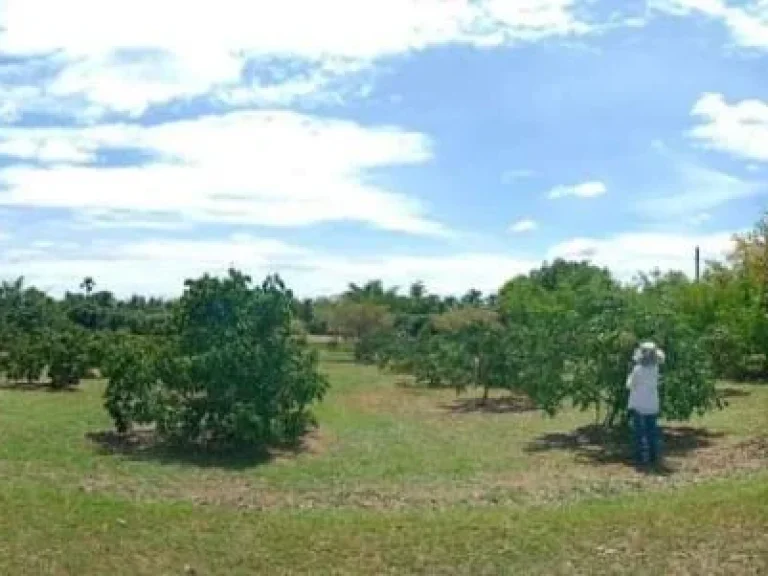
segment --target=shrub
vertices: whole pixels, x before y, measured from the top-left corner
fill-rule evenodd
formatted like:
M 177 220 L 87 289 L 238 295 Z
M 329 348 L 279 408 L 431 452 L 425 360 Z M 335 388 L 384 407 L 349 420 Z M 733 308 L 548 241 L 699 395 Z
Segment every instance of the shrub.
M 105 406 L 115 425 L 116 430 L 121 434 L 129 433 L 135 424 L 150 424 L 154 422 L 156 409 L 155 404 L 159 384 L 158 380 L 160 351 L 161 342 L 154 342 L 149 338 L 121 335 L 112 341 L 104 358 L 104 371 L 109 380 L 105 393 Z
M 161 438 L 175 443 L 217 447 L 232 446 L 265 447 L 276 443 L 295 442 L 313 421 L 309 407 L 324 396 L 329 383 L 317 371 L 317 355 L 292 328 L 292 295 L 278 277 L 268 277 L 260 287 L 252 288 L 250 278 L 231 269 L 227 278 L 220 279 L 208 276 L 188 281 L 176 312 L 174 337 L 155 350 L 123 343 L 114 350 L 109 363 L 106 405 L 119 431 L 126 431 L 134 423 L 154 424 Z
M 78 385 L 81 379 L 85 377 L 88 371 L 90 358 L 89 349 L 89 335 L 85 330 L 71 329 L 55 332 L 51 331 L 47 334 L 44 345 L 47 370 L 53 388 L 58 389 Z
M 40 381 L 46 366 L 45 345 L 40 336 L 35 334 L 17 333 L 7 342 L 7 355 L 4 361 L 6 376 L 11 381 L 34 383 Z

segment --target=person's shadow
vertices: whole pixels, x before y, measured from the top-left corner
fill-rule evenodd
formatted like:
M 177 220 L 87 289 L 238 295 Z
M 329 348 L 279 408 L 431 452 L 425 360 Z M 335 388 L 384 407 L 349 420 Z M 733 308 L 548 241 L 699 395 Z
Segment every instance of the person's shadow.
M 663 462 L 655 465 L 637 466 L 632 457 L 631 430 L 627 429 L 617 430 L 609 430 L 602 426 L 593 424 L 581 427 L 571 432 L 546 434 L 535 439 L 526 446 L 526 452 L 537 453 L 551 451 L 564 451 L 573 452 L 578 460 L 597 465 L 607 465 L 624 464 L 644 473 L 663 475 L 673 474 L 676 469 Z M 716 440 L 723 437 L 723 433 L 710 431 L 704 428 L 682 427 L 660 427 L 662 456 L 685 456 L 698 450 L 712 446 Z

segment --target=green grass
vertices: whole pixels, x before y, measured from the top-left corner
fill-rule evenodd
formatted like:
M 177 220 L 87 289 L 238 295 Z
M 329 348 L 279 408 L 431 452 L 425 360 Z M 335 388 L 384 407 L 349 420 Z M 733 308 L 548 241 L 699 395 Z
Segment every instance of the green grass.
M 201 574 L 350 574 L 419 573 L 442 574 L 671 573 L 704 574 L 765 573 L 768 548 L 768 486 L 764 475 L 752 481 L 717 483 L 675 494 L 580 504 L 575 507 L 528 511 L 497 508 L 470 510 L 459 508 L 434 512 L 376 512 L 353 510 L 315 512 L 279 511 L 256 513 L 164 503 L 136 503 L 115 498 L 87 496 L 34 484 L 1 492 L 0 505 L 5 513 L 0 518 L 0 571 L 4 574 L 91 574 L 136 575 L 181 574 L 186 564 Z
M 621 457 L 589 441 L 574 442 L 573 430 L 591 423 L 591 414 L 568 411 L 552 420 L 537 412 L 459 412 L 455 394 L 397 387 L 398 378 L 350 363 L 343 353 L 323 355 L 334 389 L 317 411 L 321 425 L 302 453 L 281 455 L 269 462 L 186 460 L 149 451 L 110 453 L 88 437 L 111 427 L 102 405 L 103 383 L 89 382 L 76 392 L 0 390 L 0 574 L 182 574 L 187 564 L 199 574 L 538 573 L 758 574 L 768 571 L 768 387 L 730 385 L 730 408 L 673 429 L 675 437 L 667 452 L 671 472 L 661 476 L 636 473 Z

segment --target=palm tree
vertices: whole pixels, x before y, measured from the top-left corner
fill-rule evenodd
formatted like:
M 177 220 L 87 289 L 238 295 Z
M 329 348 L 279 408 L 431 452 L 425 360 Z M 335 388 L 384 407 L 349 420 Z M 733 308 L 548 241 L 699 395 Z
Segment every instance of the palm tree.
M 81 289 L 85 290 L 87 296 L 91 295 L 94 289 L 96 284 L 93 278 L 89 276 L 86 276 L 80 285 Z

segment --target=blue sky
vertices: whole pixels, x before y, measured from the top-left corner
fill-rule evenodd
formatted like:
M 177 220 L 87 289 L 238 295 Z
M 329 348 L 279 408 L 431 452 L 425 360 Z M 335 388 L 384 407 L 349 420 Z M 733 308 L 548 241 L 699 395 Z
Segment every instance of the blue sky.
M 330 293 L 373 277 L 402 287 L 420 279 L 440 294 L 495 289 L 506 279 L 554 257 L 589 258 L 625 279 L 654 267 L 690 271 L 695 244 L 713 259 L 728 249 L 731 234 L 749 227 L 766 206 L 768 179 L 768 2 L 711 0 L 416 0 L 299 2 L 181 1 L 0 0 L 0 277 L 19 276 L 54 292 L 75 288 L 85 274 L 118 293 L 176 294 L 186 277 L 221 271 L 233 263 L 258 277 L 277 270 L 300 294 Z

